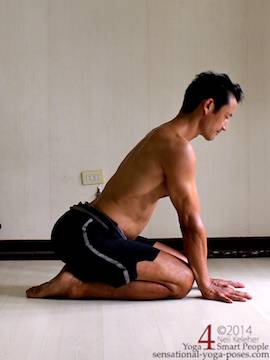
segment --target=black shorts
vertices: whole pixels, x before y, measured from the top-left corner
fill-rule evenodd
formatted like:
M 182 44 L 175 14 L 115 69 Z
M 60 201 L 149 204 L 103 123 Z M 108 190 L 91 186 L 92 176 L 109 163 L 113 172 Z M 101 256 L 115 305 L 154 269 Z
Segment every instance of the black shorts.
M 69 270 L 78 278 L 84 281 L 91 281 L 104 282 L 110 284 L 115 287 L 119 287 L 132 281 L 136 280 L 137 276 L 136 266 L 137 262 L 145 260 L 153 261 L 161 250 L 153 247 L 155 242 L 140 236 L 133 240 L 128 240 L 122 230 L 118 227 L 117 223 L 101 212 L 86 202 L 71 207 L 56 223 L 53 228 L 51 237 L 56 255 L 69 266 Z

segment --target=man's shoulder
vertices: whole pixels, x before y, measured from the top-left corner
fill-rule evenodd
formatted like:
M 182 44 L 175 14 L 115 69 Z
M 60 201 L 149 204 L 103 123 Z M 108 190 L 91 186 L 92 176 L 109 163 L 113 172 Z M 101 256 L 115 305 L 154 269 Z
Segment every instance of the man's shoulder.
M 197 159 L 193 148 L 190 142 L 183 137 L 179 135 L 167 130 L 167 129 L 162 128 L 157 130 L 155 135 L 156 139 L 159 143 L 161 151 L 161 157 L 167 159 L 175 161 L 180 161 L 184 159 L 193 162 Z

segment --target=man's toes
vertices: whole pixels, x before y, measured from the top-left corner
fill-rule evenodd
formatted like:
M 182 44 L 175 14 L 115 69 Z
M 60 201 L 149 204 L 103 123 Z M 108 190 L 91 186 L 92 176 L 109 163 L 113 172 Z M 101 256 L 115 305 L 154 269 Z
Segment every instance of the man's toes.
M 75 277 L 69 272 L 64 268 L 56 277 L 51 280 L 40 285 L 29 288 L 26 292 L 26 296 L 29 298 L 77 298 L 78 296 L 77 292 L 77 288 L 81 286 L 81 281 Z
M 36 297 L 36 287 L 32 287 L 26 290 L 26 295 L 28 298 L 35 297 Z
M 48 286 L 48 283 L 44 283 L 44 284 L 37 286 L 32 287 L 27 290 L 26 293 L 27 297 L 32 298 L 40 298 L 45 296 L 47 291 L 46 290 Z

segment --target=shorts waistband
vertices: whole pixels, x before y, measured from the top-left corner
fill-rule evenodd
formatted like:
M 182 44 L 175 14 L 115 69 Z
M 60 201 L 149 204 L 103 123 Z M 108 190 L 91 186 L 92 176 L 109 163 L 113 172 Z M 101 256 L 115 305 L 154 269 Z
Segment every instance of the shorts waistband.
M 80 203 L 69 208 L 71 209 L 81 211 L 88 214 L 89 215 L 96 219 L 97 221 L 102 223 L 107 229 L 107 230 L 111 229 L 116 230 L 123 238 L 127 238 L 123 232 L 118 226 L 118 225 L 115 221 L 105 214 L 91 205 L 90 203 L 86 202 L 84 203 L 80 202 Z
M 101 211 L 92 206 L 90 203 L 86 202 L 83 205 L 91 212 L 95 215 L 102 219 L 104 221 L 109 221 L 107 222 L 114 224 L 112 225 L 118 226 L 118 224 L 112 219 L 107 215 Z

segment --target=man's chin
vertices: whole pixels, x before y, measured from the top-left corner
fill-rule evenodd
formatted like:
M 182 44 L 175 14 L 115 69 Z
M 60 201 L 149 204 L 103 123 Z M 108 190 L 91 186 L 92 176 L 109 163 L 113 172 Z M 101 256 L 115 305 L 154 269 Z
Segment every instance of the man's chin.
M 212 141 L 216 138 L 217 134 L 216 135 L 208 136 L 203 135 L 204 139 L 208 141 Z

